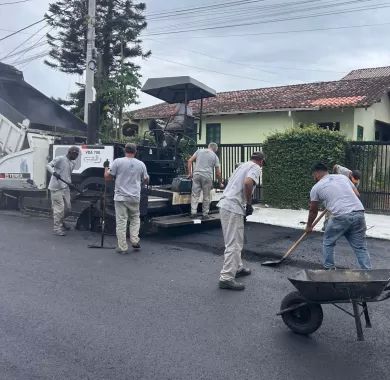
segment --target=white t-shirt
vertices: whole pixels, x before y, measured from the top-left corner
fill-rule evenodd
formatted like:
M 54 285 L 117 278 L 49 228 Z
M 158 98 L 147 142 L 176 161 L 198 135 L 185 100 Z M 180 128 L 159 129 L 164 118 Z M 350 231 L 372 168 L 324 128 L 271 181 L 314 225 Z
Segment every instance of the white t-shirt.
M 251 178 L 258 186 L 261 173 L 261 167 L 255 163 L 250 161 L 240 165 L 236 170 L 235 170 L 230 178 L 227 186 L 223 193 L 223 195 L 217 206 L 224 209 L 237 214 L 245 215 L 246 200 L 244 190 L 244 182 L 246 178 Z
M 196 174 L 212 179 L 213 177 L 214 168 L 220 168 L 220 162 L 218 156 L 214 152 L 209 149 L 198 149 L 195 153 L 196 160 L 195 164 L 195 168 L 193 174 L 196 175 Z
M 319 202 L 323 202 L 326 209 L 332 213 L 335 217 L 357 211 L 364 211 L 364 207 L 354 191 L 354 186 L 350 180 L 344 175 L 332 174 L 334 175 L 327 175 L 324 177 L 314 185 L 310 193 L 310 197 L 311 201 Z
M 122 157 L 122 158 L 115 159 L 110 169 L 110 174 L 115 177 L 115 191 L 114 200 L 117 201 L 139 202 L 140 199 L 141 187 L 143 181 L 148 178 L 147 170 L 145 164 L 139 160 L 135 158 Z
M 47 166 L 51 173 L 55 172 L 59 174 L 63 180 L 71 184 L 71 175 L 74 168 L 76 164 L 76 160 L 70 160 L 65 156 L 60 156 L 53 159 Z M 48 188 L 49 190 L 54 191 L 68 188 L 68 185 L 58 179 L 52 175 Z

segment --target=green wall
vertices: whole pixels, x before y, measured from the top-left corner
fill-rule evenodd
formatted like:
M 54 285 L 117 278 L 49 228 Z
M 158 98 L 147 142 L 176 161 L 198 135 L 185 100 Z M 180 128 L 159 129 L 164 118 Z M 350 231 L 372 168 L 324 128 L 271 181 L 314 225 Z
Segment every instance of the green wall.
M 221 143 L 226 144 L 257 143 L 263 142 L 268 135 L 278 130 L 282 130 L 292 126 L 292 118 L 289 117 L 287 112 L 273 112 L 271 113 L 260 113 L 233 115 L 211 116 L 204 118 L 203 122 L 202 139 L 199 143 L 205 143 L 206 133 L 206 125 L 209 123 L 221 123 Z

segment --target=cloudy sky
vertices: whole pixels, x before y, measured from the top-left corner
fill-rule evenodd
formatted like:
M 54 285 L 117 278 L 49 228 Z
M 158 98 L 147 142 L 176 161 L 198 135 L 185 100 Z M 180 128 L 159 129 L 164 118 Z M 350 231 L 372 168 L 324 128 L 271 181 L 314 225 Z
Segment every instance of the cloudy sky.
M 141 62 L 143 82 L 149 77 L 190 75 L 219 91 L 225 91 L 317 81 L 337 80 L 352 69 L 390 65 L 390 46 L 388 36 L 390 24 L 390 0 L 198 0 L 146 0 L 148 28 L 144 33 L 144 47 L 152 51 L 152 58 Z M 26 80 L 48 96 L 65 97 L 74 87 L 75 80 L 82 82 L 82 78 L 66 75 L 44 65 L 43 58 L 31 60 L 48 51 L 44 35 L 49 29 L 42 23 L 0 42 L 0 60 L 6 63 L 15 64 L 23 71 Z M 0 39 L 14 31 L 42 18 L 50 1 L 46 0 L 0 0 Z M 132 109 L 160 102 L 146 94 L 140 94 L 140 104 Z

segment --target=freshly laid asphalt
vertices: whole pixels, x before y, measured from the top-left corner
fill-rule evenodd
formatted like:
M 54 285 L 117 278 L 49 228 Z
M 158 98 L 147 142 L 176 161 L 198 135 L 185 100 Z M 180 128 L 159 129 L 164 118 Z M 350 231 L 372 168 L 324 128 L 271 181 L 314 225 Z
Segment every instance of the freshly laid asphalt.
M 142 241 L 142 250 L 124 255 L 115 254 L 112 250 L 89 249 L 86 245 L 99 241 L 99 235 L 87 232 L 71 231 L 65 238 L 51 235 L 50 220 L 0 212 L 0 379 L 159 379 L 268 379 L 330 380 L 359 379 L 381 380 L 390 378 L 389 358 L 390 352 L 390 301 L 370 304 L 373 329 L 365 329 L 365 342 L 357 342 L 353 318 L 330 306 L 324 306 L 324 321 L 322 327 L 310 337 L 299 336 L 291 332 L 276 315 L 283 297 L 293 289 L 286 276 L 302 268 L 319 268 L 321 234 L 314 234 L 302 244 L 289 262 L 277 268 L 262 267 L 259 263 L 267 258 L 279 257 L 299 235 L 300 231 L 257 224 L 247 224 L 247 242 L 244 255 L 254 272 L 244 280 L 248 288 L 242 293 L 217 289 L 217 283 L 222 261 L 223 243 L 220 229 L 199 226 L 145 236 Z M 374 266 L 380 268 L 390 268 L 390 245 L 388 241 L 368 240 Z M 355 266 L 354 256 L 343 241 L 337 249 L 338 265 L 348 267 Z M 114 237 L 107 237 L 107 244 L 114 244 Z

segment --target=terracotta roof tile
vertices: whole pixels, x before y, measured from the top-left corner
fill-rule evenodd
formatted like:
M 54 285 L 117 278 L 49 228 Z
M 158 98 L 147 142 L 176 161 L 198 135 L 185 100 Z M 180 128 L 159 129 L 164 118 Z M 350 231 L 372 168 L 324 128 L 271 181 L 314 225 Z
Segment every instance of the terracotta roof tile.
M 366 96 L 356 96 L 352 97 L 343 97 L 325 98 L 321 98 L 311 102 L 312 106 L 325 107 L 348 107 L 353 106 L 357 103 L 364 100 Z
M 351 80 L 345 80 L 304 84 L 237 91 L 224 92 L 218 93 L 216 97 L 205 99 L 203 110 L 204 114 L 216 115 L 230 113 L 244 113 L 268 111 L 272 110 L 337 108 L 348 107 L 367 107 L 379 101 L 390 88 L 390 77 L 380 77 Z M 174 106 L 163 103 L 133 111 L 132 119 L 166 118 L 173 114 Z M 200 101 L 192 101 L 190 104 L 195 114 L 199 113 Z
M 367 78 L 371 78 L 386 77 L 390 76 L 390 65 L 385 67 L 367 68 L 355 70 L 352 71 L 343 78 L 341 79 L 345 80 L 360 79 Z

